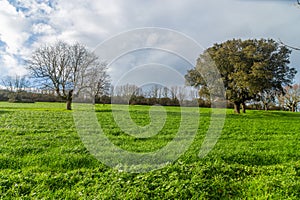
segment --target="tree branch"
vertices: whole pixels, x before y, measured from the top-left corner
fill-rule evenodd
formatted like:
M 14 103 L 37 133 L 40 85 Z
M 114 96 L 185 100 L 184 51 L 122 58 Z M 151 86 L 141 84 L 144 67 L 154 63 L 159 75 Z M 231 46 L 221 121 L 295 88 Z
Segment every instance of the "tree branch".
M 279 43 L 289 48 L 294 50 L 298 50 L 299 52 L 300 48 L 291 46 L 286 44 L 279 39 Z M 298 0 L 299 6 L 300 4 L 300 0 Z

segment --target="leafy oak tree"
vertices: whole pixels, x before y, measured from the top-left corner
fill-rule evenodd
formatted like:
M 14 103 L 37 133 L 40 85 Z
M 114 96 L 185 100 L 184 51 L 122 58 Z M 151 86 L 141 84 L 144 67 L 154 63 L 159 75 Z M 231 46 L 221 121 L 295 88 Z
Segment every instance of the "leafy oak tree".
M 103 92 L 101 90 L 109 88 L 105 86 L 109 83 L 109 78 L 106 72 L 107 68 L 105 63 L 101 62 L 98 57 L 87 49 L 84 45 L 77 43 L 71 45 L 63 41 L 59 41 L 52 45 L 45 45 L 35 50 L 28 62 L 28 69 L 33 77 L 35 78 L 41 87 L 54 90 L 59 97 L 66 101 L 68 110 L 71 110 L 71 106 L 73 98 L 73 93 L 76 87 L 77 96 L 81 90 L 88 88 L 92 91 L 94 96 Z
M 211 47 L 205 50 L 203 54 L 201 54 L 197 60 L 197 63 L 194 69 L 188 71 L 186 78 L 187 82 L 192 86 L 200 87 L 200 92 L 206 92 L 213 96 L 214 88 L 208 86 L 204 79 L 207 75 L 212 76 L 211 73 L 218 73 L 210 71 L 208 66 L 213 61 L 220 74 L 220 78 L 223 82 L 227 99 L 232 102 L 236 113 L 240 113 L 241 104 L 244 113 L 246 110 L 245 101 L 259 98 L 259 94 L 269 93 L 269 91 L 275 91 L 280 93 L 284 92 L 284 86 L 291 84 L 296 72 L 295 68 L 291 68 L 287 65 L 290 63 L 289 58 L 291 51 L 286 47 L 278 43 L 271 39 L 251 39 L 245 40 L 237 39 L 233 39 L 220 44 L 215 44 Z

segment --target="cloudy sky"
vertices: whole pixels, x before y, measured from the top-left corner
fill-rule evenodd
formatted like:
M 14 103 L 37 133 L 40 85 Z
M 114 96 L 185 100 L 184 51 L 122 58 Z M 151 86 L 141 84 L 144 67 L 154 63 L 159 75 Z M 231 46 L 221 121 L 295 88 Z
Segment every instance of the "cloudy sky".
M 99 44 L 117 34 L 130 30 L 145 27 L 158 27 L 175 30 L 192 38 L 205 48 L 209 47 L 214 44 L 234 38 L 271 38 L 283 41 L 287 44 L 300 47 L 300 30 L 299 26 L 300 16 L 300 7 L 296 5 L 296 0 L 266 0 L 262 1 L 256 0 L 132 0 L 71 0 L 0 0 L 0 76 L 19 74 L 26 74 L 24 60 L 29 57 L 32 51 L 43 43 L 49 43 L 59 40 L 64 40 L 70 42 L 79 41 L 92 50 Z M 300 51 L 294 51 L 291 56 L 291 66 L 296 67 L 299 72 L 295 81 L 300 82 Z M 153 52 L 142 62 L 134 62 L 141 64 L 148 62 L 159 63 L 157 53 Z M 110 72 L 113 78 L 120 76 L 122 69 L 118 69 L 119 65 L 112 65 Z M 132 64 L 132 56 L 121 58 Z M 143 57 L 141 53 L 135 53 L 134 59 Z

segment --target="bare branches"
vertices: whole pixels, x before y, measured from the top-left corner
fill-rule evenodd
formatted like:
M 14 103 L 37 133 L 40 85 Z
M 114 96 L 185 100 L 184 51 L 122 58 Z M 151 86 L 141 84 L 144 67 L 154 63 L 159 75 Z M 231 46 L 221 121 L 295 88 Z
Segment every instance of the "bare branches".
M 286 44 L 279 39 L 279 43 L 287 47 L 288 48 L 295 50 L 298 50 L 299 52 L 300 48 L 291 46 Z M 299 1 L 300 1 L 300 0 L 297 0 Z M 300 5 L 300 4 L 299 3 L 299 5 Z
M 296 50 L 300 50 L 300 48 L 288 45 L 284 43 L 279 39 L 279 43 L 291 49 Z M 300 0 L 297 0 L 297 5 L 300 6 Z
M 20 92 L 26 90 L 27 86 L 28 88 L 30 84 L 26 76 L 20 76 L 16 75 L 14 76 L 6 76 L 6 77 L 2 79 L 2 83 L 6 88 L 8 90 L 11 92 Z
M 28 62 L 28 68 L 31 73 L 32 77 L 39 79 L 42 86 L 48 86 L 50 82 L 58 95 L 64 98 L 67 95 L 65 86 L 66 86 L 68 79 L 68 74 L 69 58 L 68 53 L 69 49 L 67 44 L 63 42 L 59 41 L 55 45 L 51 46 L 46 45 L 38 49 L 33 53 L 32 58 Z
M 298 84 L 296 84 L 292 86 L 287 86 L 284 88 L 285 92 L 285 94 L 278 97 L 279 102 L 284 108 L 289 110 L 293 112 L 297 111 L 298 106 L 300 102 L 300 85 Z
M 100 62 L 98 57 L 88 50 L 84 45 L 77 43 L 70 45 L 63 41 L 59 41 L 52 45 L 46 45 L 37 49 L 33 54 L 31 58 L 28 62 L 28 68 L 34 78 L 38 79 L 41 85 L 42 86 L 54 89 L 57 95 L 63 99 L 71 102 L 72 100 L 73 90 L 77 94 L 81 89 L 93 86 L 94 87 L 101 86 L 100 81 L 107 84 L 108 82 L 106 71 L 107 70 L 106 65 Z M 100 91 L 101 87 L 96 91 Z

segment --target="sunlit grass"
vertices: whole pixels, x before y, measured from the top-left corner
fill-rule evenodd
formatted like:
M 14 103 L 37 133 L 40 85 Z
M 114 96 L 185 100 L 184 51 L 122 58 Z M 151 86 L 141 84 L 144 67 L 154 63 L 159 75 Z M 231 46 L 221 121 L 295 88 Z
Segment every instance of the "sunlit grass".
M 4 199 L 27 198 L 44 199 L 106 199 L 110 198 L 127 199 L 172 199 L 176 198 L 213 199 L 247 198 L 254 199 L 300 199 L 300 136 L 299 113 L 254 111 L 250 111 L 246 114 L 236 115 L 228 110 L 222 134 L 215 147 L 204 160 L 197 157 L 208 127 L 210 123 L 210 109 L 200 108 L 200 124 L 197 135 L 189 150 L 174 163 L 162 169 L 142 174 L 130 174 L 109 168 L 90 155 L 80 139 L 73 121 L 72 111 L 66 111 L 64 104 L 56 103 L 16 104 L 0 102 L 0 196 Z M 174 138 L 178 129 L 181 114 L 178 107 L 167 107 L 167 119 L 163 129 L 155 136 L 145 139 L 138 139 L 128 135 L 119 128 L 115 122 L 109 105 L 96 105 L 97 116 L 107 137 L 115 144 L 126 150 L 136 152 L 148 152 L 158 150 Z M 149 106 L 131 106 L 130 115 L 138 125 L 144 126 L 150 123 Z

